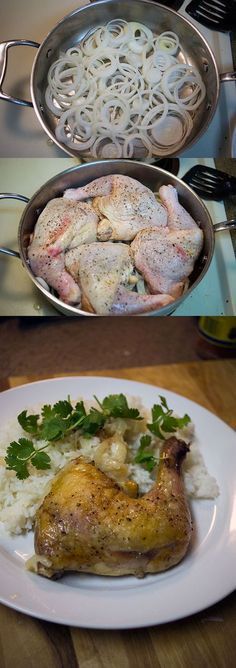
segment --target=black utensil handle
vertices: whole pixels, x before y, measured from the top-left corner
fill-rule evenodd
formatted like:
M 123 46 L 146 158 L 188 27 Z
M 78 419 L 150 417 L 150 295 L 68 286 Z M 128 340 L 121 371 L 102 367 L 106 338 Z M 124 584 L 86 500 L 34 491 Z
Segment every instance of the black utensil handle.
M 209 2 L 209 12 L 208 9 L 208 5 L 207 0 L 205 3 L 201 3 L 201 0 L 191 0 L 191 2 L 187 5 L 185 9 L 186 13 L 190 15 L 194 20 L 211 30 L 219 32 L 229 32 L 233 30 L 235 25 L 235 21 L 234 17 L 235 11 L 235 7 L 234 0 L 228 0 L 225 3 L 225 11 L 220 17 L 216 10 L 215 15 L 214 14 L 214 0 L 211 5 Z M 217 11 L 217 1 L 215 5 Z
M 236 194 L 236 177 L 230 176 L 229 175 L 229 179 L 230 185 L 231 187 L 234 192 L 233 194 Z

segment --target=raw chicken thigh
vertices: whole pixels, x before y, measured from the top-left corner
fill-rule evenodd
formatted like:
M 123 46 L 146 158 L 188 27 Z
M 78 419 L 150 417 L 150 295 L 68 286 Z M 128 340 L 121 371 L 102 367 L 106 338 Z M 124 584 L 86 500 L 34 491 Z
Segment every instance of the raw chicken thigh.
M 188 283 L 188 277 L 192 273 L 195 262 L 201 252 L 203 244 L 203 233 L 191 216 L 179 203 L 176 189 L 172 185 L 159 188 L 159 194 L 168 212 L 168 226 L 163 229 L 152 228 L 141 230 L 136 236 L 131 245 L 135 266 L 143 276 L 151 293 L 161 292 L 167 293 L 176 299 L 180 297 Z
M 65 303 L 80 303 L 80 289 L 78 284 L 66 270 L 64 264 L 64 249 L 76 247 L 82 243 L 95 241 L 96 237 L 97 225 L 98 217 L 91 205 L 86 203 L 69 202 L 60 197 L 49 201 L 39 217 L 35 227 L 33 237 L 28 249 L 28 256 L 32 270 L 36 276 L 43 278 L 46 282 L 58 292 L 59 296 Z
M 152 226 L 163 227 L 167 225 L 167 212 L 165 207 L 158 203 L 153 192 L 138 181 L 124 175 L 112 175 L 95 180 L 83 187 L 73 190 L 66 190 L 63 197 L 78 200 L 90 197 L 94 198 L 92 203 L 95 209 L 102 218 L 98 225 L 98 239 L 102 241 L 111 240 L 121 240 L 125 241 L 132 240 L 139 230 Z
M 141 312 L 154 309 L 173 301 L 169 295 L 139 295 L 129 290 L 127 286 L 133 282 L 133 265 L 129 246 L 123 243 L 102 242 L 100 243 L 84 244 L 67 252 L 65 256 L 65 264 L 67 269 L 75 280 L 79 280 L 82 294 L 82 306 L 89 311 L 99 313 L 100 315 L 125 313 L 130 312 Z
M 161 292 L 169 294 L 176 299 L 182 294 L 186 284 L 187 279 L 193 270 L 195 261 L 201 251 L 203 240 L 202 232 L 197 225 L 195 230 L 158 230 L 155 228 L 149 228 L 138 233 L 131 245 L 135 265 L 138 270 L 143 276 L 151 293 Z
M 181 465 L 188 449 L 185 443 L 173 437 L 165 442 L 156 482 L 149 492 L 138 498 L 130 498 L 113 480 L 82 457 L 77 458 L 64 467 L 52 482 L 51 490 L 44 500 L 36 515 L 35 539 L 36 565 L 38 573 L 49 578 L 54 576 L 59 577 L 66 571 L 77 571 L 109 576 L 120 576 L 130 574 L 141 577 L 148 573 L 156 573 L 173 567 L 185 556 L 191 539 L 191 519 L 181 473 Z
M 75 280 L 79 280 L 83 297 L 82 304 L 87 310 L 104 315 L 110 311 L 112 306 L 115 295 L 120 283 L 128 282 L 129 277 L 133 270 L 133 265 L 131 259 L 129 246 L 121 243 L 115 244 L 110 242 L 106 243 L 98 243 L 84 244 L 66 253 L 65 260 L 66 267 Z

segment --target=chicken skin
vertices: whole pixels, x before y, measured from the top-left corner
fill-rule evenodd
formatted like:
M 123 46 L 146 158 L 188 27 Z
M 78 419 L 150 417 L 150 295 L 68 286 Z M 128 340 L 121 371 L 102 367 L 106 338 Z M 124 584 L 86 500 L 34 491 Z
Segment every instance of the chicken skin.
M 85 198 L 92 197 L 93 199 L 92 203 L 101 220 L 98 224 L 97 236 L 100 241 L 114 240 L 131 241 L 141 229 L 153 226 L 161 227 L 165 227 L 167 223 L 167 212 L 165 207 L 158 203 L 153 192 L 138 181 L 125 175 L 110 175 L 93 181 L 85 186 L 77 189 L 66 190 L 64 194 L 64 198 L 71 198 L 74 200 L 81 200 Z
M 46 249 L 38 247 L 37 252 L 33 246 L 29 253 L 30 265 L 36 277 L 44 279 L 49 286 L 55 290 L 62 301 L 68 304 L 80 306 L 81 300 L 81 291 L 79 285 L 65 268 L 64 253 L 60 253 L 55 257 L 50 255 Z
M 191 539 L 191 520 L 181 474 L 181 465 L 188 449 L 185 443 L 172 437 L 164 444 L 157 480 L 152 489 L 141 497 L 131 498 L 114 481 L 82 457 L 72 461 L 61 470 L 52 483 L 51 490 L 36 513 L 35 538 L 35 548 L 37 568 L 38 573 L 49 578 L 62 576 L 65 571 L 76 571 L 111 576 L 134 575 L 141 578 L 148 573 L 156 573 L 170 568 L 178 563 L 186 554 Z
M 65 256 L 65 266 L 75 280 L 79 282 L 82 294 L 82 308 L 100 315 L 136 313 L 157 309 L 171 302 L 172 298 L 168 295 L 140 295 L 132 291 L 127 286 L 132 283 L 132 274 L 134 267 L 129 246 L 123 243 L 102 242 L 82 245 L 67 252 Z
M 168 213 L 168 219 L 167 224 L 169 229 L 194 229 L 197 227 L 196 223 L 189 213 L 185 209 L 178 200 L 178 195 L 176 189 L 171 185 L 162 185 L 159 190 L 159 194 L 160 198 Z
M 74 279 L 79 281 L 83 297 L 81 305 L 89 311 L 105 315 L 110 312 L 114 299 L 115 294 L 121 282 L 128 282 L 129 276 L 133 270 L 129 247 L 125 244 L 101 243 L 96 242 L 91 244 L 84 244 L 66 253 L 65 261 L 66 267 Z
M 163 230 L 154 228 L 143 230 L 137 234 L 131 245 L 131 250 L 133 254 L 135 266 L 143 276 L 151 293 L 167 293 L 176 299 L 183 293 L 185 287 L 188 283 L 188 276 L 192 273 L 195 262 L 200 253 L 203 243 L 203 234 L 200 228 L 196 224 L 194 229 L 168 229 Z
M 117 290 L 111 310 L 111 314 L 117 315 L 138 314 L 144 314 L 147 312 L 155 311 L 170 304 L 175 300 L 168 294 L 137 294 L 139 293 L 127 289 L 121 285 Z
M 55 198 L 48 202 L 48 203 L 38 218 L 28 250 L 28 256 L 31 268 L 35 275 L 42 278 L 52 287 L 58 292 L 60 298 L 67 303 L 80 303 L 80 290 L 78 285 L 66 270 L 64 264 L 64 253 L 65 249 L 75 247 L 82 243 L 94 241 L 96 237 L 98 216 L 90 204 L 86 203 L 69 202 L 61 198 Z

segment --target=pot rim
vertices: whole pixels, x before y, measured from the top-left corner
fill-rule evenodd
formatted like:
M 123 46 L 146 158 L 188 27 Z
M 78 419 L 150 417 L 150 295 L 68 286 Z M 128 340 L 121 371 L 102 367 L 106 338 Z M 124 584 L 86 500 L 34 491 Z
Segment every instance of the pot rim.
M 36 68 L 43 49 L 46 43 L 64 22 L 73 16 L 85 11 L 91 11 L 92 6 L 101 5 L 116 4 L 116 0 L 97 0 L 96 3 L 90 3 L 76 9 L 64 16 L 52 29 L 46 36 L 40 45 L 33 63 L 30 79 L 30 92 L 34 110 L 39 121 L 44 130 L 51 140 L 62 150 L 70 156 L 80 160 L 81 152 L 71 149 L 62 142 L 58 141 L 54 133 L 45 121 L 40 109 L 40 105 L 37 102 L 35 95 Z M 136 0 L 141 4 L 153 5 L 156 9 L 160 8 L 166 10 L 166 12 L 178 16 L 185 25 L 186 23 L 186 28 L 190 27 L 198 36 L 203 43 L 209 55 L 209 57 L 213 65 L 216 79 L 216 90 L 209 114 L 205 119 L 203 124 L 194 137 L 190 141 L 183 145 L 183 149 L 171 153 L 171 157 L 180 155 L 182 151 L 188 149 L 199 140 L 201 136 L 205 133 L 211 122 L 215 114 L 218 103 L 220 88 L 220 76 L 216 60 L 212 50 L 207 41 L 202 34 L 189 19 L 179 14 L 173 9 L 152 0 Z M 122 3 L 127 4 L 126 0 L 119 0 L 120 4 Z M 152 156 L 157 159 L 160 156 Z M 170 157 L 168 153 L 166 157 Z
M 34 200 L 46 187 L 56 183 L 60 178 L 66 174 L 88 170 L 92 167 L 96 168 L 97 164 L 109 166 L 113 169 L 113 175 L 120 164 L 127 164 L 127 169 L 130 165 L 131 161 L 127 159 L 120 159 L 118 160 L 101 160 L 71 167 L 52 177 L 42 185 L 32 196 L 26 206 L 21 216 L 18 229 L 18 246 L 21 259 L 24 266 L 35 285 L 43 294 L 57 309 L 69 315 L 80 316 L 101 317 L 100 314 L 90 312 L 79 309 L 72 305 L 67 304 L 50 292 L 50 293 L 41 284 L 33 273 L 28 260 L 22 241 L 22 235 L 24 226 L 25 216 L 32 205 Z M 192 292 L 196 288 L 203 278 L 208 270 L 214 253 L 215 241 L 214 226 L 209 212 L 206 206 L 199 196 L 183 181 L 178 177 L 163 169 L 155 165 L 147 165 L 147 163 L 141 163 L 138 161 L 132 161 L 132 164 L 146 168 L 150 168 L 155 171 L 157 175 L 169 176 L 186 191 L 197 201 L 204 213 L 210 233 L 210 242 L 207 257 L 204 256 L 205 261 L 202 269 L 197 277 L 192 284 L 181 297 L 178 298 L 173 304 L 173 312 Z M 155 311 L 149 311 L 145 313 L 134 314 L 136 316 L 160 316 L 170 314 L 170 305 L 161 308 Z M 121 315 L 130 317 L 133 314 L 125 313 Z M 103 317 L 112 317 L 107 315 Z

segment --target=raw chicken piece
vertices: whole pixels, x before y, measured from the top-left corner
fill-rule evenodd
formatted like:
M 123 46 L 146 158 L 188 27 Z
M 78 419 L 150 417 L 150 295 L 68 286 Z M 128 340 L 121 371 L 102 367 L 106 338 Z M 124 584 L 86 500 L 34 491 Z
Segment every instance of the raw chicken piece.
M 109 576 L 120 576 L 130 574 L 141 577 L 148 573 L 156 573 L 170 568 L 178 563 L 186 554 L 191 538 L 191 519 L 181 474 L 181 465 L 188 449 L 184 442 L 171 438 L 164 443 L 156 484 L 149 492 L 138 498 L 131 498 L 109 477 L 82 457 L 72 461 L 61 470 L 52 483 L 51 490 L 44 500 L 36 515 L 35 537 L 36 569 L 38 573 L 49 578 L 54 576 L 59 577 L 66 571 L 77 571 Z
M 140 295 L 130 290 L 126 287 L 132 280 L 133 265 L 130 252 L 130 248 L 127 244 L 107 242 L 105 243 L 94 243 L 87 245 L 83 245 L 75 249 L 68 251 L 65 256 L 65 263 L 66 267 L 76 281 L 79 281 L 82 293 L 82 305 L 85 309 L 101 315 L 114 314 L 137 313 L 155 309 L 172 302 L 174 300 L 168 295 Z
M 195 228 L 187 229 L 159 230 L 156 228 L 149 228 L 138 233 L 131 245 L 131 250 L 133 254 L 135 266 L 142 274 L 146 282 L 151 293 L 159 292 L 171 295 L 175 300 L 181 295 L 187 283 L 187 279 L 193 270 L 195 261 L 200 253 L 203 242 L 203 235 L 202 230 L 195 224 Z
M 134 314 L 157 310 L 170 304 L 175 300 L 168 294 L 139 294 L 136 292 L 130 291 L 121 285 L 117 290 L 111 310 L 111 314 L 118 315 L 129 313 Z
M 62 198 L 58 198 L 50 200 L 37 220 L 32 239 L 28 249 L 28 256 L 33 273 L 38 277 L 42 278 L 52 287 L 58 292 L 60 298 L 67 303 L 80 303 L 80 290 L 78 285 L 64 268 L 64 250 L 76 246 L 81 243 L 93 241 L 96 239 L 97 222 L 98 218 L 93 208 L 88 203 L 79 203 L 66 201 Z
M 75 280 L 79 281 L 82 293 L 82 306 L 88 310 L 94 311 L 102 316 L 110 312 L 117 289 L 122 282 L 128 282 L 129 277 L 133 270 L 133 265 L 131 259 L 129 246 L 121 243 L 113 244 L 112 242 L 102 243 L 98 243 L 85 244 L 78 247 L 67 252 L 65 256 L 65 265 Z
M 82 203 L 67 201 L 61 197 L 50 200 L 38 218 L 34 231 L 33 241 L 34 247 L 44 247 L 48 249 L 52 255 L 56 255 L 66 249 L 74 247 L 82 243 L 89 243 L 96 240 L 97 225 L 98 217 L 90 204 L 84 202 Z
M 138 231 L 144 228 L 152 226 L 163 227 L 167 225 L 167 211 L 162 205 L 158 203 L 152 191 L 138 181 L 127 176 L 123 175 L 112 175 L 95 180 L 81 188 L 65 191 L 64 196 L 79 200 L 93 196 L 93 206 L 102 219 L 98 225 L 97 236 L 100 241 L 115 240 L 121 240 L 125 241 L 133 239 Z
M 111 193 L 113 184 L 111 175 L 106 176 L 98 178 L 92 181 L 86 185 L 81 187 L 70 189 L 66 189 L 64 193 L 63 197 L 70 200 L 80 201 L 102 195 L 108 195 Z
M 29 254 L 30 264 L 34 275 L 38 278 L 43 278 L 50 287 L 54 288 L 58 294 L 60 299 L 66 303 L 73 305 L 73 304 L 80 305 L 81 299 L 81 292 L 79 286 L 69 273 L 65 270 L 64 253 L 60 253 L 55 257 L 51 257 L 45 249 L 39 247 L 35 252 L 32 248 Z
M 170 229 L 183 229 L 196 228 L 197 225 L 195 221 L 179 202 L 178 199 L 178 195 L 176 189 L 171 185 L 162 185 L 159 190 L 159 194 L 162 201 L 167 210 L 168 214 L 168 220 L 167 224 Z

